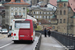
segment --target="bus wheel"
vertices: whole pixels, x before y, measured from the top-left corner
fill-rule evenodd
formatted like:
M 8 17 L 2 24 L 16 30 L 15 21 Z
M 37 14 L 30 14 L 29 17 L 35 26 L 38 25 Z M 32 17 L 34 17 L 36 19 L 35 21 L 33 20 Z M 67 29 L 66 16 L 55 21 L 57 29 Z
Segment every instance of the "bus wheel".
M 17 41 L 14 41 L 14 43 L 17 43 Z
M 31 40 L 31 43 L 35 42 L 33 41 L 35 40 Z

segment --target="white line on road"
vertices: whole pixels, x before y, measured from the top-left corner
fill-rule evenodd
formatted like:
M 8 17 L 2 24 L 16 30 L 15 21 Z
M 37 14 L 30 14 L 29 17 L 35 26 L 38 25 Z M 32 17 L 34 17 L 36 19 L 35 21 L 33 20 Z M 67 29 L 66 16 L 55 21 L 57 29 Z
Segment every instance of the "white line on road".
M 0 49 L 5 47 L 11 44 L 13 44 L 11 43 L 13 42 L 9 43 L 5 45 L 0 47 Z

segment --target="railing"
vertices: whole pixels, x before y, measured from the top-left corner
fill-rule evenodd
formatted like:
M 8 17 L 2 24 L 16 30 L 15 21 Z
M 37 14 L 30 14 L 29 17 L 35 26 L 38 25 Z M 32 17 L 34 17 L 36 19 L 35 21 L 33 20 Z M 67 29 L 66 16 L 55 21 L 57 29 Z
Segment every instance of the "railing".
M 51 37 L 52 36 L 58 40 L 58 41 L 64 45 L 70 50 L 75 50 L 75 37 L 72 36 L 74 35 L 66 34 L 62 34 L 58 32 L 54 31 L 51 33 Z

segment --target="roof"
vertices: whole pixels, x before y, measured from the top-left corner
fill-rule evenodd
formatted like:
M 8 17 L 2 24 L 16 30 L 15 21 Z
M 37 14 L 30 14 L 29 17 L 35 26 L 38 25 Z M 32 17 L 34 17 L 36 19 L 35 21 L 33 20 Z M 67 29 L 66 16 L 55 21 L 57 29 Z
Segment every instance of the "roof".
M 75 0 L 61 0 L 62 1 L 66 1 L 70 4 L 68 6 L 72 8 L 73 12 L 75 12 Z M 60 0 L 50 0 L 49 3 L 55 6 L 57 6 L 57 2 L 60 1 Z
M 53 5 L 53 6 L 57 6 L 57 0 L 50 0 L 49 3 Z
M 69 0 L 70 7 L 72 8 L 73 12 L 75 12 L 75 0 Z
M 67 1 L 68 3 L 68 0 L 57 0 L 57 2 L 66 2 Z
M 24 2 L 24 0 L 20 0 L 20 2 L 15 2 L 15 0 L 11 0 L 11 1 L 3 4 L 6 5 L 4 4 L 9 4 L 20 5 L 31 5 L 28 3 Z
M 56 11 L 52 9 L 53 8 L 41 7 L 34 8 L 32 7 L 28 7 L 29 10 L 39 10 L 50 11 Z
M 31 5 L 27 3 L 18 3 L 14 2 L 16 3 L 12 2 L 8 2 L 10 3 L 3 3 L 6 4 L 12 4 L 16 5 L 14 4 L 19 5 Z

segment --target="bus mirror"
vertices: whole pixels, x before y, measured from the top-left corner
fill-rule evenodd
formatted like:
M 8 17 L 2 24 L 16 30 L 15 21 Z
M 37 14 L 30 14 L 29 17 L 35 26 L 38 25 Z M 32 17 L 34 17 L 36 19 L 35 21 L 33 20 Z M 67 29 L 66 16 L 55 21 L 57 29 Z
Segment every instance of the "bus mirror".
M 37 26 L 38 25 L 34 24 L 34 28 L 37 28 Z

